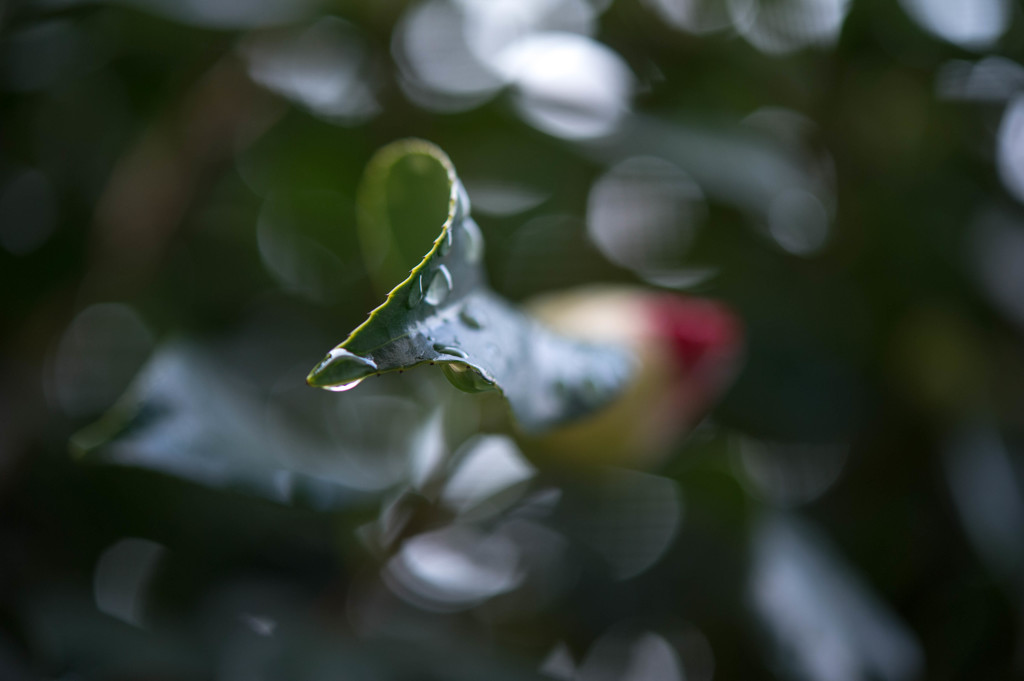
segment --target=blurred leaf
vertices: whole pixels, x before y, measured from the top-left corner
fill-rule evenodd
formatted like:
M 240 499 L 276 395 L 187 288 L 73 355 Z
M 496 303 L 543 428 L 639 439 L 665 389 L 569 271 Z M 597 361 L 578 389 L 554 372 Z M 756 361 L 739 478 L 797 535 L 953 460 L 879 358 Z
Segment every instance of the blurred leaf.
M 786 514 L 767 514 L 755 528 L 749 589 L 751 604 L 775 646 L 775 661 L 783 677 L 798 680 L 845 680 L 873 678 L 888 681 L 905 681 L 919 677 L 923 662 L 921 647 L 913 633 L 864 581 L 855 568 L 844 561 L 811 523 Z
M 975 549 L 992 572 L 1015 589 L 1021 584 L 1021 567 L 1024 563 L 1024 492 L 1014 464 L 1014 457 L 998 431 L 984 424 L 964 424 L 951 433 L 943 449 L 944 472 L 962 525 Z
M 402 271 L 403 254 L 418 246 L 424 230 L 441 221 L 441 230 L 424 258 L 369 317 L 309 373 L 308 384 L 334 391 L 350 390 L 368 376 L 429 364 L 440 364 L 452 384 L 467 392 L 501 390 L 521 427 L 533 432 L 577 418 L 606 405 L 617 396 L 630 377 L 632 359 L 625 350 L 567 340 L 553 334 L 488 289 L 482 264 L 483 242 L 480 230 L 469 214 L 469 200 L 448 157 L 438 147 L 420 140 L 405 140 L 384 148 L 370 163 L 361 193 L 361 218 L 368 259 L 381 263 L 381 272 Z
M 448 631 L 438 627 L 417 639 L 397 641 L 367 641 L 324 627 L 314 603 L 305 594 L 280 581 L 236 579 L 210 589 L 202 606 L 180 619 L 166 618 L 150 629 L 129 626 L 100 612 L 86 590 L 69 586 L 33 593 L 26 600 L 29 638 L 39 651 L 82 673 L 72 672 L 61 677 L 69 679 L 229 679 L 252 678 L 297 681 L 314 681 L 322 679 L 444 679 L 450 681 L 534 681 L 540 678 L 521 657 L 489 650 L 473 641 L 447 641 L 436 634 Z M 6 681 L 33 678 L 0 658 L 0 671 Z
M 608 467 L 594 471 L 594 475 L 564 490 L 566 497 L 559 508 L 555 524 L 571 538 L 590 548 L 603 558 L 611 577 L 616 581 L 631 579 L 649 570 L 664 556 L 675 540 L 683 521 L 685 506 L 681 490 L 673 481 L 665 477 L 616 468 Z
M 163 345 L 152 357 L 117 404 L 97 422 L 73 435 L 71 450 L 83 460 L 145 468 L 215 488 L 238 490 L 284 504 L 300 500 L 316 508 L 338 508 L 360 503 L 372 492 L 400 481 L 404 475 L 392 458 L 406 459 L 409 438 L 415 438 L 419 418 L 389 402 L 390 411 L 401 413 L 407 427 L 391 426 L 397 457 L 390 456 L 389 448 L 378 445 L 363 451 L 351 422 L 361 415 L 321 411 L 320 420 L 332 419 L 347 427 L 345 443 L 317 431 L 315 413 L 300 425 L 227 370 L 217 356 L 196 344 L 180 342 Z

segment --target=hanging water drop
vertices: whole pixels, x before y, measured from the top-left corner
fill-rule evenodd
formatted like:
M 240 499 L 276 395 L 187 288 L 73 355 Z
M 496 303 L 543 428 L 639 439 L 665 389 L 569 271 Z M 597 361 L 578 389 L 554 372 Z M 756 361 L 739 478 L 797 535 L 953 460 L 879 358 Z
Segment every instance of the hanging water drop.
M 473 329 L 481 329 L 485 325 L 487 320 L 485 315 L 478 305 L 474 305 L 468 301 L 461 309 L 459 315 L 461 321 L 467 326 Z
M 471 209 L 471 205 L 469 197 L 464 185 L 460 182 L 457 185 L 457 194 L 456 215 L 460 218 L 469 214 Z
M 344 383 L 328 386 L 324 386 L 324 389 L 333 392 L 344 392 L 353 389 L 365 380 L 365 377 Z
M 422 276 L 417 275 L 412 284 L 407 302 L 410 308 L 414 308 L 418 306 L 423 298 L 424 295 L 422 285 Z
M 312 386 L 338 392 L 352 389 L 366 377 L 375 373 L 378 368 L 376 364 L 372 359 L 357 355 L 345 349 L 339 347 L 331 350 L 329 354 L 313 369 L 307 377 L 307 383 Z
M 451 274 L 444 265 L 440 265 L 433 277 L 423 297 L 428 304 L 436 306 L 441 304 L 445 300 L 452 289 L 453 284 Z
M 461 224 L 465 242 L 464 251 L 467 262 L 475 264 L 480 261 L 482 257 L 484 244 L 483 237 L 477 224 L 470 218 L 466 218 Z
M 467 359 L 468 357 L 467 353 L 458 347 L 437 343 L 432 346 L 434 350 L 439 353 L 456 357 L 463 359 Z
M 441 365 L 446 377 L 452 385 L 463 392 L 477 393 L 496 389 L 495 382 L 486 376 L 474 367 L 460 362 L 454 362 Z

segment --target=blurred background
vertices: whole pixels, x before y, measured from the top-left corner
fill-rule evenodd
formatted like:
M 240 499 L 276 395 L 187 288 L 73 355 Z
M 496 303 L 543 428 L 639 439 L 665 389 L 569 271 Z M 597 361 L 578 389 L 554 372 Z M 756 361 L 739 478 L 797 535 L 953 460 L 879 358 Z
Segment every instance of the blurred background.
M 372 679 L 793 680 L 1024 679 L 1024 16 L 1014 0 L 119 0 L 8 0 L 0 9 L 0 679 L 368 680 Z M 733 307 L 745 325 L 746 358 L 725 398 L 654 466 L 553 466 L 489 422 L 486 397 L 460 394 L 431 368 L 379 378 L 340 396 L 306 387 L 305 373 L 384 297 L 358 241 L 354 195 L 367 160 L 382 144 L 411 135 L 433 140 L 450 154 L 472 200 L 493 288 L 514 301 L 583 284 L 625 284 L 717 299 Z

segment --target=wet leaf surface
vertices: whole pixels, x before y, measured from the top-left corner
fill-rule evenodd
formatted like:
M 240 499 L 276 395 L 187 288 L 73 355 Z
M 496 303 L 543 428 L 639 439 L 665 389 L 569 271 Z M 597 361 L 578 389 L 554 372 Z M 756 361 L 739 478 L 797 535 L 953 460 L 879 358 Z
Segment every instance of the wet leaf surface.
M 483 267 L 483 237 L 470 215 L 470 202 L 448 157 L 436 146 L 419 140 L 404 140 L 383 148 L 371 162 L 362 189 L 360 213 L 368 259 L 378 258 L 386 272 L 401 267 L 400 247 L 406 251 L 432 220 L 440 218 L 436 193 L 443 186 L 448 205 L 439 234 L 424 257 L 376 310 L 308 374 L 309 385 L 336 391 L 350 390 L 368 376 L 437 363 L 456 387 L 467 392 L 501 391 L 522 429 L 535 432 L 579 418 L 608 404 L 621 392 L 632 372 L 633 359 L 625 349 L 570 340 L 552 333 L 489 289 Z

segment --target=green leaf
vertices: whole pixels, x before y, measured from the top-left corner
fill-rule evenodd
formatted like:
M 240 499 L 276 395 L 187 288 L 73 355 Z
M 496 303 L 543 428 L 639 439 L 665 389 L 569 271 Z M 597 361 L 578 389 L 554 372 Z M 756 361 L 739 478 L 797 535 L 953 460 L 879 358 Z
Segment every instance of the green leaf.
M 241 349 L 231 342 L 220 349 L 193 341 L 177 340 L 163 344 L 140 371 L 124 395 L 99 420 L 76 433 L 70 441 L 72 454 L 83 463 L 109 464 L 151 470 L 213 488 L 225 489 L 266 498 L 278 503 L 336 509 L 366 503 L 375 494 L 408 481 L 415 450 L 422 445 L 433 407 L 418 408 L 413 400 L 389 399 L 390 410 L 374 420 L 379 430 L 358 431 L 381 396 L 372 394 L 344 405 L 306 390 L 282 394 L 254 384 L 253 377 L 231 369 L 226 356 Z
M 369 376 L 430 364 L 439 364 L 455 387 L 470 392 L 499 390 L 507 400 L 514 416 L 524 430 L 535 432 L 585 416 L 613 401 L 632 375 L 634 357 L 623 348 L 580 342 L 558 336 L 490 290 L 483 269 L 483 239 L 479 228 L 470 216 L 470 202 L 448 157 L 437 146 L 421 140 L 403 140 L 383 148 L 370 162 L 360 194 L 361 232 L 369 260 L 388 273 L 402 270 L 403 259 L 426 233 L 437 234 L 423 258 L 375 311 L 308 374 L 309 385 L 337 391 L 348 390 Z

